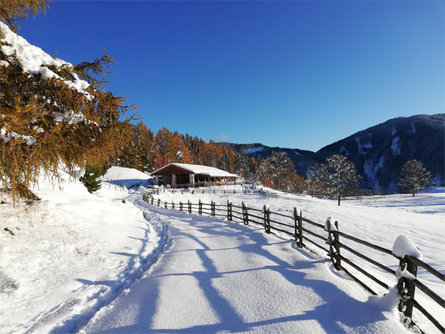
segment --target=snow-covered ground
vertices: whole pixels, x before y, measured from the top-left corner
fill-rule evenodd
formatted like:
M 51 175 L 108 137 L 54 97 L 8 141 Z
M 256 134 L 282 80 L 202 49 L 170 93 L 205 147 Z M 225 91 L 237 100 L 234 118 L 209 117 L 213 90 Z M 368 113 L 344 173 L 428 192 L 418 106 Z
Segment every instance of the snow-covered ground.
M 182 212 L 151 208 L 150 218 L 168 222 L 171 235 L 171 244 L 168 250 L 141 280 L 135 283 L 128 292 L 100 311 L 81 332 L 90 333 L 229 333 L 237 332 L 276 333 L 410 333 L 403 327 L 395 307 L 397 303 L 397 291 L 385 297 L 371 297 L 355 283 L 334 270 L 328 261 L 321 260 L 307 252 L 295 249 L 294 242 L 263 233 L 262 227 L 247 227 L 242 224 L 231 223 L 212 217 L 191 216 Z
M 293 208 L 297 208 L 303 212 L 303 216 L 313 221 L 323 224 L 328 217 L 332 217 L 339 222 L 339 230 L 343 232 L 391 250 L 396 238 L 400 235 L 407 235 L 421 251 L 423 255 L 423 260 L 441 272 L 445 274 L 445 236 L 443 232 L 445 225 L 445 188 L 433 188 L 415 196 L 402 194 L 396 195 L 368 197 L 343 200 L 340 207 L 335 200 L 312 198 L 308 196 L 285 194 L 268 189 L 271 196 L 249 193 L 243 193 L 241 186 L 232 186 L 215 190 L 216 194 L 211 190 L 195 189 L 194 194 L 187 190 L 182 194 L 176 190 L 173 194 L 169 189 L 155 197 L 164 201 L 187 202 L 197 203 L 200 198 L 203 203 L 214 202 L 224 204 L 229 200 L 234 204 L 240 205 L 243 201 L 247 206 L 260 209 L 265 205 L 273 211 L 292 216 Z M 346 244 L 377 261 L 395 270 L 398 268 L 398 259 L 379 252 L 351 241 L 343 239 Z M 366 269 L 390 286 L 394 286 L 396 282 L 396 277 L 386 273 L 345 251 L 343 255 Z M 418 277 L 443 298 L 445 298 L 445 284 L 424 270 L 419 268 Z M 445 311 L 419 291 L 415 295 L 428 310 L 434 314 L 437 319 L 445 319 Z M 386 293 L 385 289 L 361 276 L 374 290 L 381 294 Z M 435 331 L 431 324 L 423 318 L 416 316 L 415 319 L 425 328 Z M 321 256 L 326 256 L 313 245 L 306 243 Z M 279 216 L 273 218 L 283 221 Z M 292 222 L 284 219 L 288 224 Z M 313 229 L 306 224 L 306 228 Z M 356 273 L 354 269 L 349 270 Z M 414 311 L 417 316 L 419 312 Z
M 70 179 L 68 174 L 64 174 L 63 183 L 55 186 L 48 180 L 42 179 L 35 191 L 43 200 L 32 204 L 19 203 L 14 207 L 9 196 L 2 194 L 2 201 L 7 203 L 0 205 L 0 302 L 0 333 L 48 332 L 53 328 L 60 326 L 60 332 L 68 332 L 85 322 L 103 305 L 108 303 L 123 289 L 128 288 L 135 279 L 142 274 L 155 259 L 164 246 L 166 237 L 164 227 L 154 221 L 147 222 L 142 211 L 131 200 L 133 193 L 124 188 L 104 182 L 101 189 L 93 194 L 89 194 L 81 182 Z M 134 171 L 129 170 L 125 179 L 134 179 Z M 11 230 L 14 235 L 3 229 Z
M 116 332 L 162 332 L 269 331 L 332 332 L 404 332 L 398 314 L 391 306 L 394 295 L 373 299 L 357 284 L 334 270 L 323 254 L 319 258 L 309 251 L 296 249 L 289 239 L 264 234 L 261 229 L 213 218 L 192 216 L 172 210 L 156 209 L 140 200 L 145 189 L 129 190 L 116 184 L 135 185 L 125 180 L 144 180 L 145 175 L 129 170 L 112 168 L 98 193 L 89 194 L 80 182 L 75 182 L 66 175 L 60 187 L 42 179 L 35 191 L 43 200 L 32 204 L 18 203 L 14 208 L 8 195 L 2 193 L 0 208 L 0 333 L 56 333 L 77 331 L 90 332 L 113 328 Z M 260 208 L 264 205 L 275 211 L 290 213 L 295 206 L 303 211 L 303 216 L 323 224 L 329 215 L 340 222 L 340 230 L 390 249 L 397 236 L 406 233 L 421 250 L 425 260 L 441 272 L 445 272 L 445 248 L 442 230 L 445 219 L 445 190 L 439 189 L 414 197 L 401 195 L 345 200 L 339 208 L 334 201 L 277 193 L 273 196 L 233 193 L 241 186 L 215 188 L 215 194 L 166 192 L 159 195 L 160 199 L 183 200 L 225 203 L 228 198 L 234 203 L 243 201 L 250 206 Z M 441 296 L 445 296 L 444 285 L 420 271 L 419 276 Z M 396 268 L 394 258 L 375 255 L 376 259 Z M 433 326 L 421 322 L 422 328 L 434 333 Z M 382 278 L 391 286 L 396 282 L 382 274 Z M 359 317 L 357 311 L 370 314 L 370 318 Z

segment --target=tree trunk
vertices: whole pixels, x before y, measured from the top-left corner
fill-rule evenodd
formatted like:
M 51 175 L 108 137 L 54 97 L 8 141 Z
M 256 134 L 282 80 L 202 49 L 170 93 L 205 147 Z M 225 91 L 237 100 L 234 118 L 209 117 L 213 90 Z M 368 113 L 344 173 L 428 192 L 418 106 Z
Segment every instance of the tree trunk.
M 338 206 L 340 206 L 340 202 L 341 196 L 338 196 Z

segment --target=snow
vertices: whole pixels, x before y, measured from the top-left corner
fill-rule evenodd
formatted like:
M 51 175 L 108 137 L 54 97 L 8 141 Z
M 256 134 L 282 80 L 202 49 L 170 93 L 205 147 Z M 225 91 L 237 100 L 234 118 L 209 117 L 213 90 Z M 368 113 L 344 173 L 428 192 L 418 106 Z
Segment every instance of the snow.
M 325 231 L 329 231 L 329 228 L 332 231 L 337 231 L 337 229 L 335 225 L 335 221 L 337 221 L 331 217 L 328 217 L 325 222 L 325 226 L 324 227 Z
M 393 254 L 400 258 L 404 258 L 406 256 L 410 256 L 421 259 L 422 255 L 420 251 L 415 245 L 409 237 L 405 235 L 399 235 L 395 241 L 392 250 Z
M 79 79 L 75 73 L 72 73 L 74 81 L 64 80 L 46 66 L 52 65 L 58 68 L 65 65 L 66 66 L 72 67 L 72 64 L 53 57 L 46 53 L 41 49 L 29 43 L 23 38 L 10 30 L 6 23 L 0 22 L 0 28 L 4 35 L 2 42 L 1 50 L 5 55 L 10 56 L 15 54 L 22 66 L 24 71 L 30 74 L 35 74 L 40 73 L 44 79 L 56 78 L 61 80 L 69 87 L 88 96 L 90 94 L 86 91 L 89 86 L 89 83 L 83 80 Z
M 29 146 L 34 144 L 36 140 L 34 137 L 30 136 L 23 135 L 17 134 L 18 133 L 12 131 L 10 132 L 6 130 L 6 129 L 2 127 L 0 130 L 0 136 L 3 140 L 3 141 L 7 143 L 8 142 L 13 138 L 19 138 L 23 139 L 26 143 Z
M 48 333 L 52 328 L 60 327 L 60 332 L 68 332 L 85 322 L 101 307 L 116 297 L 120 291 L 129 287 L 136 278 L 143 274 L 164 246 L 166 235 L 163 225 L 155 221 L 147 222 L 137 204 L 132 201 L 132 192 L 120 187 L 104 183 L 101 190 L 93 194 L 89 194 L 83 185 L 70 179 L 68 174 L 63 173 L 63 183 L 54 185 L 46 179 L 40 179 L 38 187 L 34 189 L 42 201 L 29 205 L 24 202 L 14 207 L 9 195 L 2 193 L 2 201 L 7 203 L 0 205 L 0 306 L 0 333 Z M 5 227 L 15 234 L 4 232 Z
M 102 178 L 104 181 L 108 181 L 109 183 L 119 185 L 125 187 L 129 189 L 137 185 L 147 185 L 147 181 L 151 178 L 149 175 L 142 172 L 136 169 L 132 168 L 127 168 L 116 166 L 110 167 Z
M 324 225 L 327 216 L 335 217 L 339 224 L 339 231 L 391 250 L 394 242 L 400 234 L 406 234 L 423 252 L 423 261 L 445 274 L 445 245 L 443 241 L 443 223 L 445 219 L 445 188 L 436 187 L 413 197 L 407 194 L 399 195 L 374 196 L 359 198 L 345 198 L 340 207 L 332 200 L 313 198 L 308 196 L 285 194 L 264 188 L 271 196 L 240 193 L 238 188 L 236 194 L 230 193 L 227 189 L 225 193 L 216 191 L 202 194 L 198 188 L 194 193 L 186 192 L 182 194 L 166 192 L 159 195 L 161 200 L 190 202 L 197 203 L 200 198 L 204 203 L 208 203 L 212 200 L 219 204 L 226 204 L 227 200 L 239 205 L 243 201 L 250 207 L 261 209 L 264 205 L 272 211 L 291 216 L 295 206 L 303 211 L 303 217 Z M 399 266 L 399 262 L 395 257 L 378 252 L 356 243 L 340 237 L 347 245 L 396 271 Z M 374 266 L 343 250 L 344 255 L 390 286 L 394 286 L 397 282 L 397 277 L 386 273 Z M 443 298 L 445 298 L 445 285 L 440 281 L 423 269 L 419 268 L 418 275 L 420 280 Z M 421 291 L 416 291 L 416 298 L 438 319 L 445 319 L 445 311 L 424 295 Z M 421 324 L 421 328 L 433 333 L 438 332 L 427 320 L 419 316 L 419 312 L 415 313 L 415 322 Z M 371 281 L 361 276 L 375 291 L 382 295 L 388 292 Z M 307 245 L 322 257 L 326 255 L 313 246 Z M 352 273 L 357 274 L 355 270 L 347 267 Z M 302 224 L 310 229 L 309 225 Z
M 131 332 L 281 332 L 409 333 L 400 320 L 397 291 L 392 289 L 384 296 L 372 297 L 341 271 L 336 271 L 324 253 L 296 248 L 293 238 L 264 233 L 263 226 L 249 226 L 212 217 L 190 215 L 173 210 L 155 208 L 141 201 L 145 188 L 129 190 L 106 181 L 98 192 L 89 194 L 81 183 L 64 174 L 63 183 L 55 185 L 41 178 L 35 191 L 43 200 L 30 205 L 22 202 L 13 207 L 8 194 L 1 193 L 0 215 L 0 333 Z M 443 242 L 443 222 L 445 218 L 445 188 L 433 188 L 414 197 L 402 195 L 382 196 L 344 200 L 340 208 L 335 201 L 287 194 L 265 189 L 271 196 L 241 192 L 244 188 L 239 185 L 196 189 L 185 193 L 166 191 L 157 196 L 164 200 L 225 203 L 229 201 L 259 208 L 265 205 L 272 210 L 292 216 L 294 207 L 304 211 L 302 216 L 318 222 L 325 222 L 327 217 L 335 217 L 341 231 L 389 249 L 400 234 L 404 234 L 423 250 L 425 261 L 441 272 L 445 272 L 445 246 Z M 113 166 L 106 175 L 107 180 L 142 180 L 146 174 L 133 170 Z M 396 258 L 354 245 L 355 249 L 396 270 L 399 266 Z M 387 275 L 348 254 L 342 249 L 342 253 L 392 286 L 396 285 L 397 277 Z M 418 278 L 443 297 L 445 293 L 443 282 L 437 282 L 419 267 Z M 443 310 L 438 310 L 418 291 L 415 296 L 439 319 L 444 319 Z M 436 333 L 433 326 L 423 319 L 414 318 L 425 332 Z
M 392 307 L 389 311 L 372 299 L 354 282 L 335 272 L 329 262 L 316 260 L 310 253 L 296 250 L 292 241 L 282 239 L 263 233 L 263 229 L 247 227 L 241 224 L 229 223 L 216 218 L 191 216 L 182 212 L 153 208 L 150 216 L 168 222 L 172 240 L 171 246 L 149 273 L 131 287 L 130 291 L 100 311 L 80 333 L 146 333 L 150 332 L 171 333 L 179 332 L 194 333 L 238 332 L 273 333 L 409 333 L 398 320 Z
M 368 159 L 364 162 L 363 169 L 365 174 L 370 180 L 374 180 L 374 189 L 378 188 L 379 186 L 377 181 L 376 180 L 375 175 L 379 169 L 383 167 L 384 160 L 384 156 L 380 156 L 379 161 L 374 165 L 374 161 L 372 159 Z
M 391 145 L 391 150 L 394 156 L 401 155 L 400 144 L 401 146 L 399 137 L 396 137 L 392 140 Z
M 256 147 L 244 150 L 243 154 L 250 154 L 260 152 L 264 150 L 264 147 L 259 146 L 261 147 Z
M 360 143 L 360 139 L 359 137 L 355 137 L 355 140 L 358 146 L 358 152 L 362 154 L 364 154 L 367 152 L 362 149 L 365 149 L 372 148 L 372 143 L 370 141 L 364 144 L 362 144 Z
M 171 163 L 151 173 L 154 174 L 168 167 L 173 165 L 186 170 L 195 174 L 210 175 L 208 176 L 215 177 L 239 177 L 235 174 L 232 174 L 220 169 L 213 167 L 201 165 L 188 164 L 180 163 Z

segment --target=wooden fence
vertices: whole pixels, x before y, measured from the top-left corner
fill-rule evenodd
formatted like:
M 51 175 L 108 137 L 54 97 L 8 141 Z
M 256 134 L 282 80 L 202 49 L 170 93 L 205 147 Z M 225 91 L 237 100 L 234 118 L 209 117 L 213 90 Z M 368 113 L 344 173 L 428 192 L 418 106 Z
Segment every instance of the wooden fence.
M 265 190 L 260 188 L 249 189 L 245 188 L 239 190 L 231 189 L 213 189 L 202 187 L 197 187 L 195 188 L 164 188 L 152 190 L 150 194 L 154 195 L 158 195 L 162 193 L 168 192 L 172 194 L 185 194 L 183 193 L 192 194 L 206 194 L 204 193 L 213 194 L 257 194 L 264 195 L 270 197 L 276 197 L 277 195 L 276 193 Z
M 378 295 L 360 276 L 362 275 L 387 291 L 392 287 L 386 283 L 369 270 L 367 270 L 352 260 L 354 256 L 369 263 L 383 271 L 397 277 L 397 287 L 401 297 L 397 308 L 405 315 L 410 327 L 415 325 L 412 318 L 414 308 L 421 312 L 440 332 L 445 333 L 445 327 L 415 299 L 416 288 L 420 290 L 436 304 L 445 309 L 445 300 L 418 279 L 417 275 L 418 267 L 422 268 L 440 280 L 445 282 L 445 275 L 436 270 L 426 263 L 412 256 L 398 257 L 390 250 L 340 231 L 337 220 L 333 223 L 329 220 L 324 224 L 317 223 L 304 217 L 295 207 L 292 215 L 272 211 L 265 206 L 261 209 L 246 206 L 244 202 L 237 206 L 228 200 L 226 204 L 204 203 L 199 200 L 197 204 L 189 201 L 180 203 L 162 201 L 151 193 L 147 193 L 143 197 L 144 201 L 152 205 L 159 207 L 175 209 L 193 214 L 203 215 L 224 218 L 230 221 L 239 221 L 246 225 L 251 223 L 259 225 L 264 228 L 265 233 L 270 233 L 274 231 L 286 234 L 294 238 L 296 245 L 301 248 L 310 244 L 324 251 L 330 258 L 336 270 L 342 270 L 373 295 Z M 345 244 L 343 240 L 347 240 L 378 252 L 386 254 L 398 260 L 398 270 L 394 270 L 355 249 L 349 244 Z M 360 275 L 347 269 L 354 268 Z

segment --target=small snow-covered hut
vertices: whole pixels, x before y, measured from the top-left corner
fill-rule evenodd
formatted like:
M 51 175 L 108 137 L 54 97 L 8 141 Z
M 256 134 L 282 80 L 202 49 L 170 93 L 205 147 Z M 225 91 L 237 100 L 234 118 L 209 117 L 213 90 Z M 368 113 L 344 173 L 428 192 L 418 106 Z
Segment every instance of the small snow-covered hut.
M 171 163 L 151 173 L 151 175 L 155 177 L 156 185 L 160 185 L 160 177 L 162 177 L 162 183 L 165 185 L 170 185 L 174 187 L 201 186 L 208 185 L 230 184 L 234 184 L 238 176 L 217 168 L 201 165 L 178 163 Z

